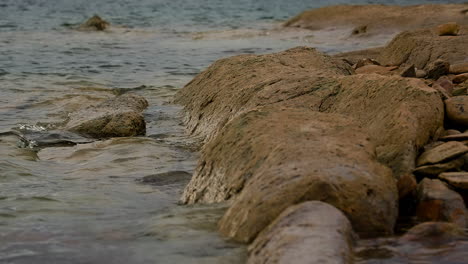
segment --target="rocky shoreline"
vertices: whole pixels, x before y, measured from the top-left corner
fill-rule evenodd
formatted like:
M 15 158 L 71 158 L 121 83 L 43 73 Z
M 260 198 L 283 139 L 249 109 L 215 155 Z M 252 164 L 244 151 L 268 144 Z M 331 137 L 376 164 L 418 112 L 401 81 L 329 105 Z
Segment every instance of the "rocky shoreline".
M 361 238 L 393 235 L 398 218 L 406 214 L 416 219 L 415 227 L 402 237 L 400 242 L 422 240 L 437 229 L 437 237 L 458 236 L 466 226 L 466 195 L 468 176 L 465 167 L 468 150 L 465 134 L 468 104 L 468 26 L 467 5 L 430 5 L 413 7 L 370 6 L 356 15 L 359 19 L 347 26 L 366 26 L 369 33 L 384 26 L 397 31 L 412 29 L 396 36 L 386 47 L 329 56 L 307 47 L 298 47 L 279 53 L 263 55 L 243 55 L 219 60 L 197 76 L 178 93 L 175 102 L 184 106 L 186 124 L 190 133 L 204 142 L 198 166 L 182 197 L 183 204 L 228 202 L 230 206 L 219 223 L 219 231 L 226 237 L 237 241 L 251 243 L 249 263 L 351 263 L 356 232 Z M 341 12 L 348 14 L 351 7 L 331 7 L 307 12 L 287 22 L 286 26 L 314 27 L 334 23 L 342 18 Z M 459 22 L 454 30 L 452 25 L 436 27 L 451 21 Z M 318 11 L 328 15 L 314 16 Z M 384 19 L 375 14 L 386 13 Z M 442 221 L 450 224 L 432 223 Z

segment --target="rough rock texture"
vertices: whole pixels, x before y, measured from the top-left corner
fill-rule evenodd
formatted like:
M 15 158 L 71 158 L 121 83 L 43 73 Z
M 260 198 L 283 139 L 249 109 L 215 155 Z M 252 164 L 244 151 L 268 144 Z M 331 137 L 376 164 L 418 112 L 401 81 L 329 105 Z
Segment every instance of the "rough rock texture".
M 439 178 L 445 181 L 450 185 L 454 187 L 467 190 L 468 188 L 468 172 L 450 172 L 446 173 L 439 174 Z
M 427 73 L 426 77 L 432 79 L 438 79 L 442 76 L 448 74 L 450 66 L 450 64 L 446 61 L 439 59 L 436 60 L 428 64 L 427 69 Z
M 270 263 L 268 264 L 282 263 L 286 264 L 293 263 L 297 264 L 306 263 L 352 263 L 352 255 L 353 231 L 348 219 L 338 210 L 332 206 L 322 202 L 312 201 L 290 207 L 278 216 L 255 240 L 249 247 L 249 251 L 250 255 L 247 263 L 251 264 Z
M 134 94 L 125 94 L 108 100 L 96 106 L 91 106 L 70 114 L 68 123 L 66 124 L 65 129 L 74 132 L 87 136 L 99 138 L 112 137 L 131 136 L 144 135 L 146 130 L 146 126 L 142 112 L 148 105 L 147 101 L 142 97 Z
M 468 96 L 455 96 L 445 100 L 445 106 L 447 118 L 451 121 L 459 125 L 466 126 L 468 126 Z
M 413 173 L 419 178 L 426 177 L 437 177 L 440 173 L 452 170 L 457 170 L 461 168 L 465 163 L 465 161 L 463 157 L 461 158 L 454 159 L 444 163 L 433 164 L 419 167 L 415 169 Z
M 177 102 L 185 105 L 187 126 L 192 133 L 206 139 L 210 139 L 230 120 L 241 113 L 259 106 L 284 102 L 291 105 L 301 105 L 317 111 L 344 114 L 353 118 L 361 125 L 368 129 L 371 140 L 376 144 L 379 160 L 390 166 L 397 176 L 413 171 L 417 151 L 429 141 L 443 123 L 443 104 L 437 93 L 419 80 L 397 77 L 388 77 L 372 74 L 347 76 L 352 70 L 349 65 L 339 60 L 322 55 L 314 50 L 306 48 L 296 48 L 281 53 L 258 56 L 254 55 L 238 56 L 218 61 L 198 76 L 178 93 Z
M 297 47 L 280 53 L 264 55 L 241 55 L 217 61 L 202 73 L 197 76 L 179 92 L 176 98 L 176 103 L 184 104 L 187 115 L 185 120 L 189 130 L 194 135 L 199 136 L 206 140 L 211 138 L 230 120 L 240 112 L 259 106 L 293 99 L 302 95 L 315 92 L 322 95 L 309 104 L 319 104 L 321 98 L 327 96 L 335 85 L 324 76 L 350 75 L 353 71 L 350 66 L 341 60 L 331 58 L 311 48 Z
M 468 62 L 463 62 L 465 63 L 461 63 L 450 65 L 450 73 L 455 74 L 457 74 L 468 73 Z
M 452 82 L 453 80 L 453 83 L 459 84 L 464 82 L 468 80 L 468 73 L 461 73 L 463 74 L 459 74 L 453 77 Z
M 85 22 L 78 27 L 79 30 L 88 31 L 102 31 L 106 29 L 110 24 L 97 15 L 94 15 L 94 16 L 90 18 Z
M 399 238 L 399 242 L 403 243 L 412 242 L 418 242 L 430 244 L 446 244 L 452 241 L 463 237 L 465 234 L 463 227 L 461 227 L 455 224 L 446 222 L 426 222 L 417 225 L 408 230 L 403 236 Z
M 465 62 L 468 60 L 468 49 L 466 43 L 468 43 L 468 26 L 463 26 L 459 36 L 439 36 L 431 29 L 424 29 L 413 31 L 407 31 L 399 34 L 385 47 L 376 59 L 383 65 L 399 66 L 402 65 L 404 66 L 413 64 L 417 69 L 425 69 L 433 62 L 438 59 L 443 60 L 451 64 Z
M 448 23 L 440 25 L 437 27 L 438 35 L 441 36 L 457 36 L 460 30 L 460 26 L 456 23 L 454 22 L 450 22 L 452 23 Z
M 416 211 L 416 214 L 419 220 L 424 221 L 446 221 L 454 223 L 463 228 L 466 226 L 466 210 L 464 202 L 460 195 L 447 187 L 447 185 L 439 180 L 426 178 L 421 181 L 418 187 L 418 203 Z
M 425 27 L 434 27 L 440 24 L 449 21 L 458 22 L 462 24 L 466 24 L 468 19 L 464 12 L 468 5 L 461 4 L 455 5 L 427 5 L 405 6 L 373 5 L 349 5 L 329 6 L 306 11 L 287 21 L 284 25 L 290 27 L 297 27 L 315 30 L 331 27 L 349 27 L 351 34 L 353 28 L 366 26 L 366 34 L 381 34 L 389 31 L 393 32 Z
M 291 108 L 275 105 L 251 111 L 240 116 L 226 125 L 216 138 L 205 145 L 199 164 L 191 182 L 184 191 L 183 201 L 187 203 L 202 202 L 218 202 L 237 196 L 232 205 L 220 222 L 220 231 L 227 236 L 239 241 L 250 241 L 285 209 L 290 206 L 307 200 L 321 200 L 331 204 L 342 210 L 350 219 L 356 231 L 367 235 L 388 234 L 392 233 L 396 215 L 396 201 L 398 197 L 396 185 L 390 170 L 376 161 L 373 147 L 362 130 L 348 118 L 340 115 L 320 113 L 303 108 Z
M 463 144 L 463 143 L 455 141 L 451 141 L 437 146 L 423 153 L 418 157 L 417 162 L 417 166 L 421 166 L 429 164 L 434 164 L 443 162 L 454 158 L 462 155 L 468 152 L 468 147 Z

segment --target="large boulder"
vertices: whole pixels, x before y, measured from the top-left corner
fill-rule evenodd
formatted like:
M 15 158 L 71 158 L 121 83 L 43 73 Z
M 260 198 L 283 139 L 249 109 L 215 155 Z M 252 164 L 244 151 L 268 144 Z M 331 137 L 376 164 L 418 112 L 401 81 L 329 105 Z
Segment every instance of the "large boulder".
M 413 170 L 417 153 L 436 133 L 442 127 L 444 114 L 443 103 L 437 93 L 419 80 L 397 77 L 388 77 L 372 74 L 348 76 L 352 69 L 340 60 L 333 59 L 308 48 L 296 48 L 284 52 L 266 55 L 250 55 L 234 57 L 218 61 L 198 76 L 179 92 L 176 101 L 184 105 L 186 112 L 186 122 L 191 132 L 207 140 L 213 137 L 222 127 L 236 116 L 259 106 L 280 103 L 291 105 L 300 105 L 317 111 L 342 114 L 350 116 L 369 131 L 369 135 L 376 146 L 379 160 L 390 166 L 398 177 Z
M 105 101 L 95 106 L 90 106 L 70 114 L 68 123 L 65 126 L 65 130 L 75 132 L 90 137 L 98 138 L 131 136 L 144 135 L 146 130 L 146 126 L 142 111 L 148 106 L 148 102 L 143 97 L 133 94 L 125 94 Z
M 447 4 L 443 5 L 425 5 L 403 6 L 377 5 L 345 5 L 329 6 L 306 11 L 288 20 L 284 25 L 287 27 L 297 27 L 315 30 L 330 28 L 349 28 L 349 34 L 351 34 L 353 28 L 365 28 L 365 34 L 381 34 L 399 32 L 407 30 L 425 27 L 434 27 L 442 23 L 452 21 L 464 24 L 468 24 L 468 17 L 465 15 L 468 5 L 464 4 Z
M 350 219 L 356 231 L 364 235 L 391 234 L 397 213 L 396 203 L 398 196 L 395 181 L 390 170 L 376 161 L 374 148 L 364 130 L 349 118 L 341 115 L 320 113 L 303 107 L 291 108 L 280 104 L 256 109 L 241 115 L 227 124 L 223 130 L 215 138 L 205 145 L 196 172 L 183 194 L 184 203 L 207 202 L 219 202 L 235 197 L 232 205 L 220 222 L 220 229 L 222 233 L 239 241 L 250 241 L 285 209 L 292 205 L 309 200 L 320 200 L 331 204 L 343 211 Z
M 451 64 L 466 62 L 468 59 L 468 49 L 466 43 L 468 43 L 468 26 L 461 26 L 461 30 L 459 36 L 439 36 L 434 28 L 411 31 L 406 31 L 399 34 L 384 48 L 376 59 L 383 65 L 399 66 L 414 65 L 419 69 L 428 69 L 431 63 L 439 59 L 447 62 Z
M 252 264 L 269 263 L 273 264 L 288 263 L 304 264 L 309 263 L 321 263 L 325 264 L 330 263 L 352 263 L 352 246 L 354 238 L 352 228 L 348 219 L 338 210 L 332 206 L 322 202 L 312 201 L 290 207 L 286 210 L 258 236 L 249 248 L 249 258 L 247 263 Z

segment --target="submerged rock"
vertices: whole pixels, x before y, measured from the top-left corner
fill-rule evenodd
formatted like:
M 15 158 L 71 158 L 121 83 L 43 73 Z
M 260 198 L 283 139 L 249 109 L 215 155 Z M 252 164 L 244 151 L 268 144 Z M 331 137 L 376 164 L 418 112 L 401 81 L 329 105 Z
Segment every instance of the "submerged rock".
M 250 255 L 247 263 L 252 264 L 268 263 L 275 264 L 286 264 L 293 263 L 298 264 L 305 263 L 352 263 L 352 246 L 354 238 L 352 228 L 348 219 L 338 210 L 332 206 L 322 202 L 315 201 L 311 201 L 292 206 L 287 209 L 276 218 L 255 240 L 249 247 L 249 251 Z
M 90 18 L 85 22 L 78 27 L 79 30 L 90 31 L 102 31 L 106 29 L 110 24 L 97 15 L 94 15 L 94 16 Z
M 143 97 L 133 94 L 126 94 L 107 100 L 98 105 L 85 108 L 69 115 L 69 120 L 64 129 L 87 136 L 96 138 L 117 137 L 133 136 L 144 135 L 146 130 L 146 126 L 142 111 L 148 106 L 148 102 Z
M 143 183 L 159 186 L 161 186 L 173 184 L 177 184 L 181 182 L 185 183 L 189 181 L 192 175 L 189 173 L 185 171 L 171 171 L 167 172 L 145 176 L 141 179 L 139 181 Z

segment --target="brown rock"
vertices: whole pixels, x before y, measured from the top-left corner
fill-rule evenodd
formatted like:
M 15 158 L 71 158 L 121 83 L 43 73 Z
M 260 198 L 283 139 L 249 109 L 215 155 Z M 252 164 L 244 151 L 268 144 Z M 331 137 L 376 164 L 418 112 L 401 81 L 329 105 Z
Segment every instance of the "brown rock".
M 461 133 L 458 131 L 460 133 L 454 133 L 440 138 L 440 140 L 445 141 L 461 141 L 468 140 L 468 132 Z M 456 129 L 455 131 L 457 131 Z
M 371 65 L 381 65 L 376 60 L 368 58 L 366 58 L 358 60 L 356 64 L 355 64 L 353 68 L 356 69 L 360 68 L 364 66 Z
M 400 76 L 405 77 L 416 77 L 416 69 L 414 65 L 408 65 L 410 66 L 403 67 L 401 71 Z
M 450 22 L 452 23 L 448 23 L 440 25 L 437 27 L 437 31 L 439 36 L 457 36 L 460 30 L 460 26 L 455 22 Z
M 454 141 L 451 141 L 438 146 L 423 153 L 418 157 L 417 162 L 417 166 L 421 166 L 425 165 L 430 164 L 440 163 L 448 160 L 462 155 L 468 152 L 468 147 L 462 143 Z
M 271 263 L 283 263 L 287 264 L 292 263 L 352 263 L 352 255 L 353 231 L 348 219 L 339 210 L 328 204 L 317 201 L 311 201 L 295 205 L 290 207 L 283 212 L 266 228 L 259 235 L 249 247 L 249 255 L 248 264 Z
M 417 69 L 416 72 L 416 77 L 419 78 L 425 78 L 427 76 L 427 72 L 423 70 L 419 69 Z
M 416 68 L 426 70 L 428 74 L 428 78 L 436 79 L 442 75 L 446 74 L 449 70 L 446 63 L 438 63 L 437 65 L 429 66 L 439 59 L 450 64 L 454 64 L 464 62 L 468 56 L 468 49 L 465 47 L 468 42 L 468 34 L 464 33 L 456 37 L 438 37 L 429 29 L 423 29 L 421 30 L 403 32 L 398 35 L 381 51 L 380 55 L 375 58 L 383 65 L 393 65 L 404 66 L 413 64 Z M 468 26 L 462 26 L 464 32 L 468 32 Z
M 453 80 L 452 78 L 453 83 L 459 84 L 464 82 L 468 80 L 468 73 L 464 73 L 462 74 L 461 74 L 454 76 Z
M 426 77 L 430 79 L 438 79 L 442 76 L 448 74 L 450 65 L 448 62 L 440 59 L 438 59 L 431 63 L 427 66 L 427 75 Z
M 417 242 L 431 244 L 447 244 L 451 241 L 462 238 L 465 234 L 464 229 L 457 225 L 452 223 L 444 222 L 426 222 L 417 225 L 408 230 L 403 236 L 398 239 L 400 243 Z
M 87 20 L 87 21 L 80 25 L 78 29 L 81 30 L 85 30 L 102 31 L 106 29 L 110 24 L 106 21 L 104 20 L 100 17 L 96 15 L 94 15 L 94 16 Z
M 463 87 L 456 86 L 453 91 L 452 95 L 455 96 L 460 96 L 467 95 L 468 87 L 468 82 L 464 82 L 467 83 L 466 87 L 461 86 Z
M 460 195 L 447 187 L 447 185 L 439 180 L 424 178 L 418 186 L 418 203 L 416 211 L 416 215 L 420 221 L 443 221 L 452 222 L 462 228 L 466 227 L 465 210 L 466 212 L 464 201 Z
M 438 79 L 437 80 L 433 85 L 438 85 L 444 89 L 445 89 L 451 96 L 454 88 L 454 85 L 450 79 L 450 78 L 446 76 L 443 76 Z
M 417 182 L 415 176 L 412 174 L 405 174 L 398 179 L 397 186 L 399 195 L 399 199 L 401 199 L 413 193 L 414 193 L 417 188 Z
M 433 164 L 419 167 L 415 169 L 413 173 L 420 179 L 424 177 L 436 177 L 441 173 L 452 170 L 457 170 L 461 168 L 465 163 L 465 162 L 464 158 L 458 158 L 444 163 Z
M 84 135 L 97 138 L 145 135 L 146 126 L 142 112 L 148 105 L 147 101 L 143 97 L 132 94 L 125 94 L 106 101 L 96 106 L 91 106 L 70 114 L 68 123 L 66 124 L 65 129 L 71 131 Z
M 464 189 L 468 189 L 468 172 L 446 172 L 448 173 L 443 173 L 439 175 L 439 178 L 445 181 L 450 185 L 457 188 Z
M 448 136 L 459 135 L 462 133 L 458 130 L 452 129 L 448 129 L 447 131 L 446 129 L 444 136 Z M 467 138 L 465 139 L 468 139 L 468 135 L 467 133 Z M 442 140 L 442 138 L 439 139 Z
M 468 73 L 468 62 L 462 62 L 464 63 L 459 63 L 450 65 L 450 69 L 449 72 L 453 74 L 457 74 Z
M 395 66 L 390 67 L 386 67 L 377 65 L 366 65 L 356 69 L 355 72 L 358 74 L 372 74 L 372 73 L 384 75 L 395 75 L 398 73 L 393 71 L 399 67 L 393 67 Z
M 455 96 L 457 97 L 452 97 L 446 100 L 445 99 L 445 103 L 446 115 L 449 120 L 459 125 L 466 126 L 468 126 L 468 96 Z

